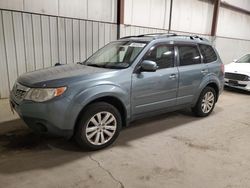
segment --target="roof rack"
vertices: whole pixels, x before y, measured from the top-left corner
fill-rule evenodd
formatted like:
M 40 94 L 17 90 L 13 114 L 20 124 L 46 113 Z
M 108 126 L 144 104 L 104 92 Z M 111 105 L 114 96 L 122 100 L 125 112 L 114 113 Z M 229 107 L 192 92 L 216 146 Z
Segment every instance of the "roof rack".
M 151 37 L 155 38 L 164 37 L 177 36 L 177 34 L 175 33 L 149 33 L 145 34 L 131 36 L 126 36 L 119 39 L 124 39 L 134 37 Z
M 200 37 L 201 36 L 195 35 L 179 35 L 175 33 L 147 33 L 149 34 L 144 34 L 131 36 L 127 36 L 120 38 L 123 39 L 134 37 L 153 37 L 153 39 L 168 37 L 188 37 L 192 40 L 198 39 L 202 41 L 209 41 L 208 39 Z

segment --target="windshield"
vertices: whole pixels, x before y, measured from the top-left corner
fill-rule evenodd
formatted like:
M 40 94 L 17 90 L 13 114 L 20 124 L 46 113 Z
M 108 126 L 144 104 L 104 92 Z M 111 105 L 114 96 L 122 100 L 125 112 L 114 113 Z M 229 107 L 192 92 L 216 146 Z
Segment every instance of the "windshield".
M 237 59 L 236 63 L 250 63 L 250 54 L 248 54 L 242 57 L 238 60 Z
M 107 45 L 103 48 L 95 53 L 95 54 L 85 61 L 84 65 L 93 66 L 107 68 L 121 69 L 129 67 L 133 62 L 134 60 L 146 45 L 148 43 L 144 42 L 126 41 L 117 41 L 111 43 Z

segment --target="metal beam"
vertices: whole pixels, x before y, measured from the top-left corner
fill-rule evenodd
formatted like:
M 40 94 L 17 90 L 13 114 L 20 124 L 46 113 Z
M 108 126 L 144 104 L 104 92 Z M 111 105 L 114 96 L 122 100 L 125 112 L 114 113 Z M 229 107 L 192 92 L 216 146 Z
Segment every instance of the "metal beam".
M 246 14 L 250 15 L 250 11 L 234 5 L 228 3 L 224 1 L 221 2 L 221 7 L 222 7 L 233 10 L 234 11 L 235 11 Z
M 124 0 L 117 0 L 117 39 L 121 38 L 120 37 L 120 25 L 123 24 L 124 24 Z
M 171 0 L 170 3 L 170 9 L 169 20 L 169 24 L 168 31 L 169 33 L 171 29 L 172 15 L 172 10 L 173 4 L 173 0 Z
M 211 31 L 211 36 L 215 36 L 216 34 L 218 22 L 219 8 L 220 8 L 221 0 L 215 0 L 214 3 L 213 17 Z

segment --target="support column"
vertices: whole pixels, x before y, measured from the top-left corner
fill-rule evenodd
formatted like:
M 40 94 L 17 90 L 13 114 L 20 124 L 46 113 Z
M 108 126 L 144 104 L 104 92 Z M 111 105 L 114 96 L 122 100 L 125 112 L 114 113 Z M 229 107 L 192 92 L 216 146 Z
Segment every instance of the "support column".
M 117 39 L 121 38 L 120 37 L 120 34 L 121 24 L 124 24 L 124 0 L 117 0 Z
M 215 0 L 214 4 L 213 17 L 212 23 L 211 34 L 212 37 L 216 36 L 216 35 L 218 20 L 219 11 L 221 0 Z

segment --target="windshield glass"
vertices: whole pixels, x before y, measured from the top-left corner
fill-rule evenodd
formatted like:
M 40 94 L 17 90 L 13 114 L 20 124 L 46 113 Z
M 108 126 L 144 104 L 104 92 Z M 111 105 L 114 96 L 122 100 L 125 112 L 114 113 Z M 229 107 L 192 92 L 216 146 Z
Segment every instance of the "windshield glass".
M 250 63 L 250 54 L 248 54 L 242 57 L 238 60 L 237 59 L 236 63 Z
M 85 62 L 84 64 L 90 66 L 94 66 L 98 67 L 109 68 L 120 69 L 129 67 L 137 56 L 147 44 L 146 42 L 125 41 L 117 41 L 109 44 L 105 46 L 105 47 L 98 51 Z

